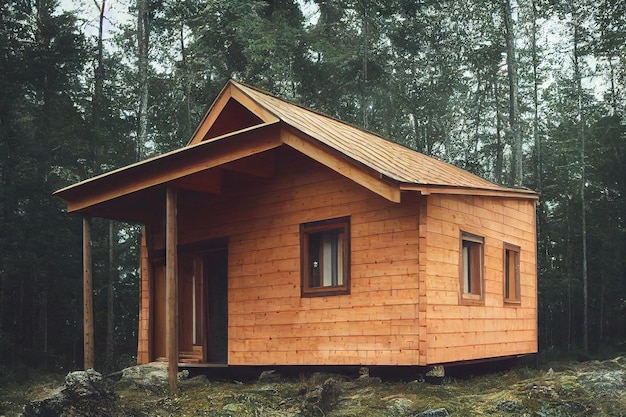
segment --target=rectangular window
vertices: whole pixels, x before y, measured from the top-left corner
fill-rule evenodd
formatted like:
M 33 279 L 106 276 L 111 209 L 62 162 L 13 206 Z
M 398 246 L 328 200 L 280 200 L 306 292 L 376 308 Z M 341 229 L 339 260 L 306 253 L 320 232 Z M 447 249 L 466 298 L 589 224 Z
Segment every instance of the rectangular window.
M 302 224 L 300 232 L 301 240 L 301 270 L 302 282 L 301 289 L 302 296 L 319 296 L 345 294 L 349 294 L 349 246 L 350 238 L 349 217 Z
M 506 243 L 505 242 L 504 249 L 504 298 L 505 302 L 513 303 L 517 303 L 521 301 L 520 292 L 520 247 Z
M 460 276 L 461 298 L 463 300 L 481 301 L 483 296 L 483 250 L 484 238 L 479 236 L 464 232 L 461 232 L 460 265 Z

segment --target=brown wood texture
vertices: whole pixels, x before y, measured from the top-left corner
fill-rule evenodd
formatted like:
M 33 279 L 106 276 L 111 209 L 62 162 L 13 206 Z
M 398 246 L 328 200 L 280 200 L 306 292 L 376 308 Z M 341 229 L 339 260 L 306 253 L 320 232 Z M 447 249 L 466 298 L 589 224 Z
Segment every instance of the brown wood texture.
M 419 284 L 418 289 L 419 293 L 418 316 L 419 329 L 418 334 L 419 358 L 418 365 L 423 366 L 428 364 L 427 334 L 428 330 L 427 326 L 428 322 L 427 310 L 428 302 L 428 277 L 427 260 L 429 248 L 428 235 L 428 207 L 426 198 L 419 199 L 419 217 L 418 264 L 419 271 L 418 274 Z
M 364 167 L 368 167 L 381 175 L 404 185 L 412 185 L 427 186 L 431 192 L 438 192 L 438 187 L 452 188 L 459 192 L 470 189 L 472 193 L 478 192 L 507 194 L 524 198 L 536 198 L 537 194 L 529 190 L 502 187 L 461 169 L 417 152 L 364 130 L 305 108 L 284 101 L 254 88 L 231 80 L 230 83 L 238 93 L 251 99 L 250 105 L 258 105 L 296 130 L 316 139 L 320 143 L 335 150 Z
M 152 337 L 151 350 L 151 360 L 163 360 L 167 358 L 166 325 L 167 321 L 166 306 L 166 268 L 164 263 L 153 264 L 152 291 L 150 299 L 151 305 L 150 318 L 151 316 L 150 335 Z
M 77 211 L 87 212 L 99 204 L 108 202 L 117 198 L 131 196 L 135 193 L 148 192 L 152 187 L 180 179 L 252 155 L 280 146 L 280 137 L 278 124 L 264 124 L 230 134 L 213 140 L 182 148 L 84 181 L 78 184 L 60 190 L 54 193 L 68 202 L 68 212 Z M 214 189 L 213 183 L 210 189 Z
M 402 197 L 403 204 L 393 203 L 291 149 L 283 147 L 276 150 L 276 171 L 273 181 L 242 175 L 225 175 L 222 195 L 200 195 L 179 192 L 179 243 L 184 244 L 225 237 L 229 238 L 228 318 L 229 322 L 228 363 L 232 365 L 321 364 L 421 365 L 536 352 L 536 286 L 534 236 L 534 204 L 532 200 L 504 199 L 496 197 L 435 195 L 424 197 L 409 194 Z M 351 223 L 351 294 L 308 299 L 300 296 L 299 224 L 350 215 Z M 459 243 L 460 229 L 484 237 L 485 267 L 484 301 L 481 305 L 459 306 Z M 520 246 L 521 303 L 505 306 L 503 294 L 503 242 Z M 163 235 L 154 234 L 155 246 L 163 239 Z
M 325 164 L 331 168 L 393 201 L 398 201 L 402 190 L 412 190 L 426 195 L 439 193 L 501 196 L 528 200 L 537 199 L 537 194 L 530 190 L 504 187 L 492 183 L 459 168 L 429 157 L 356 127 L 282 100 L 256 89 L 230 80 L 201 123 L 188 146 L 99 176 L 57 191 L 55 194 L 67 202 L 68 210 L 110 218 L 147 222 L 150 204 L 137 210 L 138 203 L 148 201 L 154 204 L 154 187 L 177 179 L 183 187 L 197 189 L 199 184 L 195 175 L 202 171 L 286 144 L 293 147 Z M 203 185 L 210 191 L 217 191 L 221 184 L 218 178 Z
M 140 283 L 139 325 L 138 336 L 138 343 L 137 364 L 145 364 L 151 361 L 152 353 L 150 339 L 150 307 L 151 276 L 152 276 L 148 252 L 146 229 L 144 226 L 142 233 L 140 251 L 140 270 L 141 274 Z
M 179 194 L 179 243 L 185 243 L 223 237 L 229 237 L 228 299 L 229 305 L 229 365 L 307 364 L 355 364 L 410 365 L 418 362 L 418 203 L 397 204 L 390 202 L 314 161 L 288 148 L 280 148 L 277 153 L 276 175 L 273 181 L 238 176 L 221 195 L 211 197 L 200 206 L 192 195 Z M 351 229 L 351 294 L 302 299 L 300 289 L 299 224 L 350 215 Z
M 84 370 L 93 369 L 95 361 L 94 342 L 93 309 L 92 271 L 91 240 L 91 230 L 88 218 L 83 217 L 83 308 L 84 352 Z
M 429 248 L 427 256 L 428 282 L 427 305 L 427 354 L 429 363 L 440 363 L 537 352 L 536 272 L 535 225 L 534 201 L 478 196 L 429 195 L 428 200 L 428 231 L 427 236 Z M 484 296 L 480 305 L 459 305 L 460 287 L 458 263 L 459 259 L 459 246 L 458 242 L 460 230 L 484 237 Z M 505 302 L 503 292 L 504 270 L 503 256 L 505 242 L 520 247 L 520 303 L 511 305 Z
M 168 375 L 170 391 L 174 393 L 177 392 L 177 377 L 179 352 L 177 323 L 178 325 L 178 282 L 177 259 L 177 244 L 178 240 L 177 235 L 177 205 L 176 190 L 172 187 L 168 187 L 166 195 L 166 351 L 168 366 Z

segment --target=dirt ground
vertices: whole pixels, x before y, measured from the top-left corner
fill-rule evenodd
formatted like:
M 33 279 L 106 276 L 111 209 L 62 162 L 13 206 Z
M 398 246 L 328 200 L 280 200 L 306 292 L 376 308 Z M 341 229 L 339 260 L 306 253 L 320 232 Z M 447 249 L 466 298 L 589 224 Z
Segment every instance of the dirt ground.
M 241 381 L 234 377 L 182 374 L 177 395 L 170 395 L 165 381 L 156 379 L 146 382 L 124 379 L 106 382 L 117 398 L 101 415 L 140 416 L 268 416 L 322 416 L 326 417 L 421 416 L 433 415 L 470 416 L 626 416 L 626 357 L 618 357 L 611 360 L 599 361 L 553 363 L 539 369 L 524 367 L 495 370 L 479 375 L 473 374 L 471 369 L 435 380 L 436 384 L 426 382 L 420 373 L 402 375 L 384 374 L 378 376 L 372 369 L 369 375 L 328 373 L 319 372 L 294 375 L 281 375 L 280 370 L 267 372 L 260 378 L 249 378 Z M 19 416 L 30 401 L 44 398 L 62 386 L 65 375 L 55 374 L 35 374 L 29 381 L 15 382 L 4 381 L 0 388 L 0 416 Z M 64 416 L 96 415 L 91 411 L 86 411 L 77 406 L 60 414 Z

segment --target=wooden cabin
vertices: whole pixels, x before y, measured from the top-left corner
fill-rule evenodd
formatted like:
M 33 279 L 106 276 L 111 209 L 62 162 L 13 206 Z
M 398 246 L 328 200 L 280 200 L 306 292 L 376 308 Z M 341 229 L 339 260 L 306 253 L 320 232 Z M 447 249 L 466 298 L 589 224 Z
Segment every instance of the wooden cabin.
M 68 212 L 141 223 L 144 227 L 141 255 L 141 302 L 139 328 L 138 363 L 144 363 L 165 358 L 171 363 L 234 365 L 428 365 L 527 354 L 537 352 L 537 295 L 535 215 L 536 192 L 525 189 L 504 187 L 350 125 L 230 80 L 204 117 L 187 146 L 59 190 L 56 194 L 67 202 Z

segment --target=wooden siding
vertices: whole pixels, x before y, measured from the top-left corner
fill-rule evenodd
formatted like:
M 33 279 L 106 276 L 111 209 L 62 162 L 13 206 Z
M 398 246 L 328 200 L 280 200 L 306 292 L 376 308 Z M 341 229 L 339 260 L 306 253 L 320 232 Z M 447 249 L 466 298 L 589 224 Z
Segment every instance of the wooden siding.
M 144 364 L 151 361 L 150 346 L 149 340 L 150 340 L 150 278 L 151 274 L 148 256 L 148 252 L 146 236 L 146 229 L 144 228 L 142 232 L 140 255 L 140 271 L 141 275 L 140 288 L 139 320 L 138 339 L 138 344 L 137 363 Z
M 228 363 L 232 365 L 359 365 L 424 365 L 529 353 L 537 350 L 535 222 L 533 201 L 486 196 L 420 195 L 413 192 L 402 193 L 402 203 L 392 203 L 292 149 L 283 147 L 275 151 L 276 169 L 274 179 L 253 177 L 236 172 L 224 172 L 223 195 L 214 195 L 186 191 L 179 194 L 179 245 L 221 238 L 229 238 L 228 299 Z M 303 223 L 344 216 L 351 217 L 351 294 L 302 299 L 300 292 L 299 225 Z M 484 305 L 460 305 L 459 246 L 461 230 L 484 237 Z M 520 247 L 521 304 L 505 304 L 503 294 L 503 250 L 505 242 Z M 139 362 L 154 359 L 148 349 L 149 281 L 142 277 L 142 303 L 140 322 Z M 164 236 L 162 231 L 151 236 L 151 247 L 161 249 Z M 149 263 L 142 256 L 142 275 L 149 272 Z
M 537 352 L 536 275 L 535 217 L 534 202 L 516 199 L 470 196 L 429 195 L 427 208 L 428 242 L 427 267 L 428 273 L 427 292 L 427 363 L 440 363 Z M 459 238 L 461 230 L 484 237 L 484 305 L 460 305 L 459 254 Z M 505 242 L 520 246 L 520 258 L 521 304 L 505 305 L 503 294 L 503 250 Z
M 416 203 L 394 204 L 292 150 L 281 149 L 277 158 L 276 180 L 253 180 L 240 176 L 233 176 L 223 195 L 209 198 L 180 195 L 179 215 L 180 223 L 180 244 L 222 237 L 229 237 L 229 365 L 310 364 L 363 364 L 402 365 L 415 364 L 418 359 L 418 286 L 417 273 L 418 251 L 418 207 Z M 300 272 L 299 227 L 301 223 L 327 219 L 351 215 L 351 295 L 302 298 L 300 294 Z

